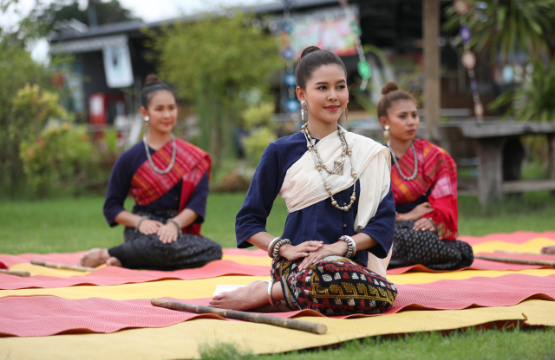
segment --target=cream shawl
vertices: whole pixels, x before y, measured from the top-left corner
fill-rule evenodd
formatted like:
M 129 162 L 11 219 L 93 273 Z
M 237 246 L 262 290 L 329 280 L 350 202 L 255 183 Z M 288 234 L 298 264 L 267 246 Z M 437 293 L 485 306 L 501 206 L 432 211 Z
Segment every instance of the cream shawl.
M 345 137 L 348 145 L 352 150 L 352 158 L 354 170 L 359 176 L 361 194 L 357 194 L 359 201 L 354 227 L 356 232 L 360 232 L 375 214 L 381 201 L 387 194 L 390 188 L 390 171 L 391 163 L 389 150 L 385 147 L 370 139 L 360 135 L 345 131 Z M 287 170 L 282 187 L 280 191 L 280 196 L 285 199 L 287 208 L 289 213 L 297 211 L 329 198 L 321 176 L 316 169 L 313 157 L 310 151 L 306 151 L 302 157 Z M 334 160 L 339 159 L 342 151 L 342 145 L 337 131 L 321 139 L 316 145 L 319 153 L 327 168 L 333 168 Z M 352 186 L 354 181 L 351 175 L 351 164 L 347 156 L 342 175 L 333 175 L 323 172 L 326 182 L 330 185 L 333 194 L 340 192 Z M 385 259 L 380 259 L 369 252 L 368 268 L 384 278 L 391 254 L 391 250 Z

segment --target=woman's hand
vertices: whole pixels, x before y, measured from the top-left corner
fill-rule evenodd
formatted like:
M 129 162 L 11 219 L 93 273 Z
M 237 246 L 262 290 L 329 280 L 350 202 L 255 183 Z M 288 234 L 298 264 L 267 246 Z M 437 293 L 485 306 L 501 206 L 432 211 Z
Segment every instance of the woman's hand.
M 343 241 L 337 241 L 336 243 L 329 245 L 324 245 L 318 250 L 310 253 L 302 262 L 298 267 L 299 271 L 301 271 L 308 268 L 319 261 L 328 256 L 336 255 L 337 256 L 344 256 L 348 249 L 348 244 Z
M 397 214 L 396 217 L 396 221 L 415 221 L 420 219 L 427 213 L 433 210 L 433 207 L 427 202 L 426 202 L 417 206 L 411 211 L 407 213 L 403 214 Z
M 294 246 L 295 245 L 286 244 L 280 247 L 279 251 L 279 255 L 291 261 L 296 260 L 300 258 L 310 256 L 308 255 L 312 253 L 321 249 L 323 245 L 323 241 L 311 240 L 313 241 L 307 241 L 298 245 Z
M 180 231 L 180 228 L 179 231 L 177 227 L 173 222 L 169 222 L 166 224 L 161 226 L 158 230 L 157 234 L 159 238 L 160 241 L 165 244 L 169 244 L 176 241 L 179 235 Z
M 140 224 L 139 228 L 139 232 L 145 235 L 150 235 L 157 234 L 159 230 L 159 228 L 163 226 L 161 222 L 153 220 L 148 219 L 144 219 Z
M 421 218 L 414 223 L 413 230 L 418 231 L 426 231 L 437 232 L 436 226 L 434 224 L 430 219 L 426 218 Z

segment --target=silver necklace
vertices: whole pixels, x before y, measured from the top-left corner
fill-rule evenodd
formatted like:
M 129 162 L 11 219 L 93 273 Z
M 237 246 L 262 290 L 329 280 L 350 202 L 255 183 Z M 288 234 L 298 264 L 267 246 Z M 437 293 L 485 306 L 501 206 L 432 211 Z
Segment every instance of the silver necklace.
M 144 135 L 143 140 L 145 147 L 146 154 L 149 162 L 154 171 L 159 174 L 164 175 L 170 172 L 174 165 L 176 157 L 176 148 L 175 139 L 173 135 L 171 135 L 172 147 L 172 155 L 170 163 L 166 169 L 165 170 L 161 170 L 155 166 L 155 165 L 152 160 L 149 150 L 147 141 L 147 137 L 148 136 Z
M 332 205 L 338 209 L 346 212 L 350 210 L 356 199 L 356 183 L 358 176 L 354 169 L 352 159 L 352 150 L 348 148 L 348 145 L 345 138 L 345 132 L 338 126 L 337 130 L 342 144 L 342 161 L 334 161 L 334 169 L 330 171 L 323 163 L 315 144 L 315 140 L 311 137 L 306 124 L 304 124 L 301 129 L 302 133 L 304 134 L 307 141 L 307 147 L 311 153 L 317 169 L 324 183 L 325 188 L 331 199 Z M 353 192 L 350 198 L 350 204 L 343 206 L 339 206 L 337 202 L 333 197 L 331 188 L 323 176 L 322 170 L 324 170 L 331 175 L 342 175 L 346 156 L 349 156 L 349 160 L 351 165 L 351 175 L 354 179 Z
M 408 177 L 403 173 L 401 168 L 398 163 L 397 159 L 392 149 L 391 148 L 389 141 L 388 141 L 387 145 L 390 150 L 391 153 L 396 167 L 398 171 L 400 176 L 405 180 L 407 181 L 411 181 L 415 179 L 418 173 L 418 162 L 416 152 L 414 147 L 414 143 L 415 142 L 411 141 L 411 147 L 413 152 L 414 162 L 415 167 L 414 168 L 413 174 L 409 177 Z

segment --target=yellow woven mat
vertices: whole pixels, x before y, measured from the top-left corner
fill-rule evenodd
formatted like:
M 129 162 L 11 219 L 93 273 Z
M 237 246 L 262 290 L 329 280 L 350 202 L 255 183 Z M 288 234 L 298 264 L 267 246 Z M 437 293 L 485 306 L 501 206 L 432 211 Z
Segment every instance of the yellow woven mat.
M 510 320 L 524 320 L 531 325 L 555 326 L 555 302 L 536 300 L 531 300 L 512 307 L 500 307 L 480 308 L 456 311 L 410 311 L 384 316 L 343 320 L 324 318 L 305 317 L 300 319 L 313 322 L 323 323 L 328 326 L 328 334 L 318 335 L 266 325 L 242 322 L 202 319 L 182 323 L 163 328 L 132 329 L 110 334 L 61 335 L 48 337 L 26 338 L 0 338 L 0 359 L 101 359 L 105 360 L 136 359 L 183 359 L 199 358 L 199 346 L 230 343 L 255 354 L 275 353 L 328 345 L 359 338 L 388 334 L 446 330 L 473 326 L 490 322 Z
M 68 299 L 78 299 L 96 297 L 118 300 L 141 299 L 148 299 L 156 297 L 171 297 L 185 299 L 202 298 L 211 297 L 217 285 L 246 285 L 255 280 L 267 280 L 271 277 L 239 276 L 225 276 L 211 279 L 189 280 L 166 280 L 153 282 L 110 286 L 78 286 L 62 288 L 7 290 L 0 291 L 0 297 L 12 295 L 53 295 Z M 545 276 L 555 274 L 555 269 L 530 269 L 518 271 L 466 271 L 442 273 L 411 273 L 387 276 L 389 280 L 396 284 L 420 284 L 443 280 L 457 280 L 466 279 L 478 276 L 495 277 L 516 273 L 537 276 Z
M 520 244 L 516 244 L 499 241 L 492 241 L 486 242 L 479 244 L 473 246 L 474 253 L 487 252 L 493 252 L 496 250 L 501 250 L 523 252 L 540 253 L 541 247 L 548 245 L 555 245 L 555 241 L 551 239 L 543 237 L 539 237 L 530 240 L 526 242 Z

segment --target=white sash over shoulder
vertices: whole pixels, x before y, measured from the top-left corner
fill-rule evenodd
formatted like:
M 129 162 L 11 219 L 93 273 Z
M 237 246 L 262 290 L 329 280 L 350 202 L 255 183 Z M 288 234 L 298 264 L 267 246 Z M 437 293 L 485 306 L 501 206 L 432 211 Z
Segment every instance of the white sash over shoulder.
M 390 186 L 390 171 L 391 163 L 389 150 L 385 147 L 370 139 L 360 135 L 345 131 L 345 137 L 348 145 L 352 150 L 352 158 L 354 170 L 359 176 L 361 191 L 357 195 L 359 202 L 354 226 L 356 232 L 360 232 L 375 214 L 381 201 L 388 193 Z M 279 195 L 285 199 L 287 208 L 289 213 L 297 211 L 329 198 L 321 176 L 317 170 L 311 152 L 307 150 L 301 158 L 288 169 Z M 334 168 L 334 160 L 341 158 L 342 144 L 336 131 L 322 139 L 315 145 L 326 167 Z M 342 175 L 333 175 L 323 172 L 326 182 L 330 185 L 333 194 L 340 192 L 352 186 L 354 181 L 351 175 L 351 164 L 347 156 Z M 369 252 L 368 268 L 385 278 L 388 263 L 391 255 L 391 250 L 385 259 L 380 259 Z

